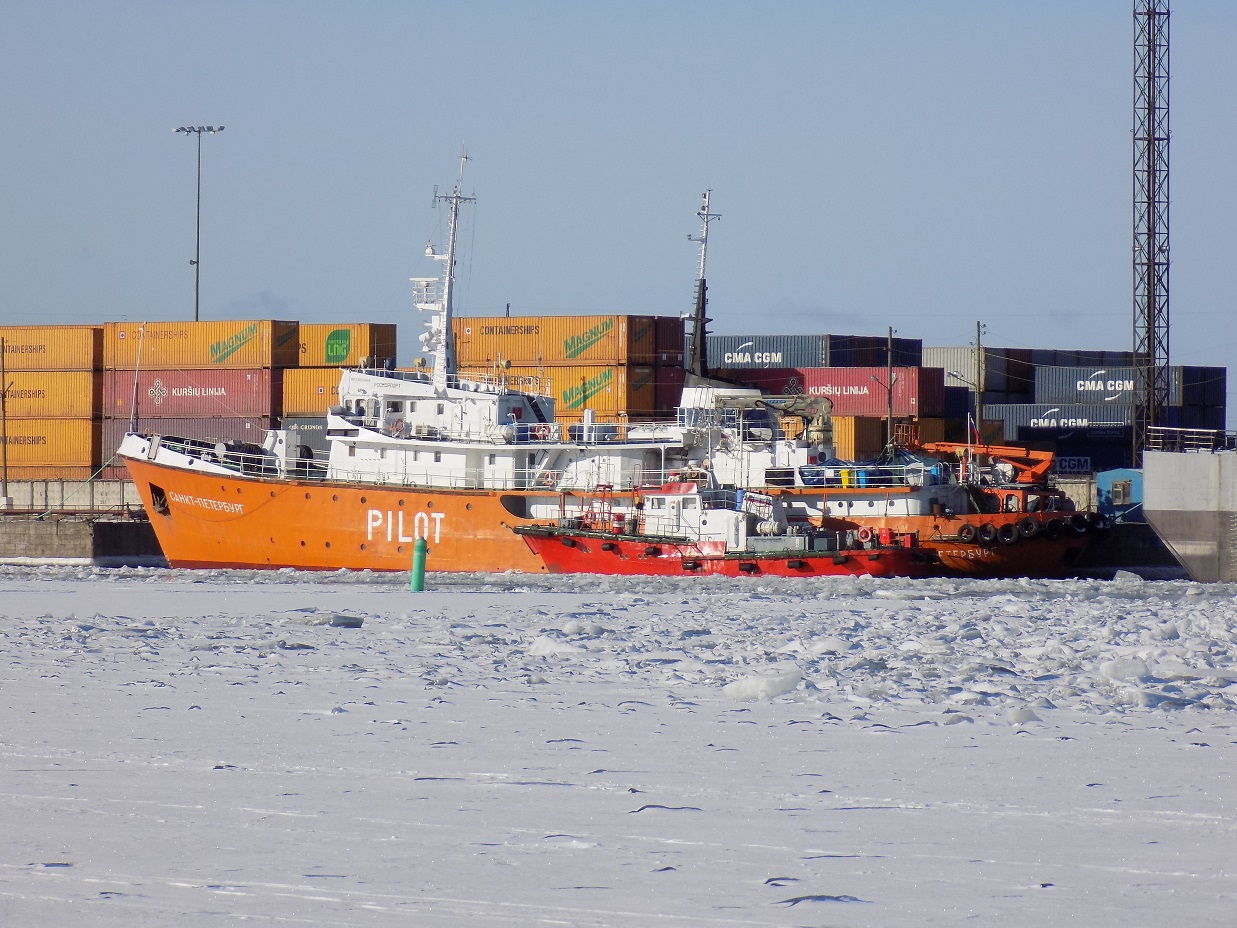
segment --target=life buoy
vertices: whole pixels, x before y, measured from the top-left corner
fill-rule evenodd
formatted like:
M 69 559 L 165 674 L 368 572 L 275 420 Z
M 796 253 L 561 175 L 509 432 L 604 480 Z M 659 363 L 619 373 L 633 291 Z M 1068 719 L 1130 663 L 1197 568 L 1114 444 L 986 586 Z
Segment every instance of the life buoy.
M 975 525 L 971 523 L 965 523 L 959 527 L 957 534 L 959 541 L 965 544 L 971 544 L 976 540 L 977 532 Z
M 390 426 L 389 431 L 394 434 L 402 434 L 405 427 L 405 420 L 401 419 L 395 419 Z
M 1011 522 L 1005 522 L 997 529 L 997 539 L 1004 545 L 1011 545 L 1018 541 L 1020 537 L 1018 526 Z
M 1026 516 L 1018 522 L 1018 531 L 1021 536 L 1028 539 L 1035 537 L 1039 532 L 1041 528 L 1041 524 L 1039 520 L 1032 516 Z
M 547 471 L 541 475 L 539 479 L 542 486 L 547 487 L 556 487 L 558 480 L 556 473 L 551 471 Z
M 859 528 L 858 535 L 859 542 L 865 543 L 870 542 L 873 536 L 872 530 L 867 527 Z
M 536 439 L 541 440 L 546 440 L 550 438 L 551 434 L 550 426 L 546 424 L 541 424 L 533 427 L 533 434 Z
M 1070 530 L 1076 535 L 1080 536 L 1085 534 L 1088 529 L 1088 522 L 1086 516 L 1080 513 L 1076 513 L 1070 517 L 1069 524 Z
M 1052 518 L 1045 523 L 1044 528 L 1044 533 L 1047 538 L 1054 540 L 1060 538 L 1064 527 L 1062 521 L 1056 518 Z
M 978 538 L 981 543 L 986 544 L 990 544 L 997 539 L 998 532 L 996 526 L 991 523 L 983 523 L 978 530 Z

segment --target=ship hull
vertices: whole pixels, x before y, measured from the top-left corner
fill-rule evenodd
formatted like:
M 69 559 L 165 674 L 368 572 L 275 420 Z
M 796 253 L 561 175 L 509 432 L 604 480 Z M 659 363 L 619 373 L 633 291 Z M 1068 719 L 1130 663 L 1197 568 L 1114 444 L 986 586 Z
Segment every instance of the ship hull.
M 409 571 L 416 538 L 428 541 L 427 571 L 546 573 L 546 567 L 508 527 L 529 522 L 518 514 L 530 497 L 519 493 L 361 485 L 328 482 L 245 478 L 195 472 L 131 458 L 125 460 L 169 565 L 182 568 L 220 568 Z
M 870 550 L 851 550 L 827 553 L 798 551 L 723 553 L 712 551 L 707 544 L 696 544 L 668 539 L 589 532 L 562 531 L 549 527 L 525 528 L 519 531 L 531 551 L 543 560 L 550 573 L 561 574 L 586 573 L 616 576 L 682 576 L 711 575 L 732 577 L 749 576 L 807 577 L 826 576 L 918 577 L 926 574 L 927 564 L 922 554 L 910 548 L 886 547 Z
M 896 535 L 916 535 L 919 548 L 933 556 L 932 576 L 1059 578 L 1070 575 L 1073 565 L 1096 537 L 1098 530 L 1094 521 L 1078 513 L 1042 513 L 1031 516 L 1019 513 L 864 516 L 845 518 L 822 518 L 823 504 L 820 497 L 790 492 L 782 493 L 783 503 L 805 523 L 829 528 L 846 529 L 868 528 L 874 531 L 886 529 Z M 1032 536 L 1016 529 L 1029 517 L 1039 523 Z M 990 526 L 991 540 L 983 540 L 985 526 Z

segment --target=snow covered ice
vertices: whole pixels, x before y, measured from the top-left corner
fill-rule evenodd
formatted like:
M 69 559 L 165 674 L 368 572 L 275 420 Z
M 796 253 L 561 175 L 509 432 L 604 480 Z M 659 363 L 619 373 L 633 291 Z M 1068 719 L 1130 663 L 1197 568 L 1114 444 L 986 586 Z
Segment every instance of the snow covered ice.
M 407 578 L 371 574 L 0 569 L 0 924 L 121 926 L 304 925 L 343 926 L 860 926 L 1232 924 L 1237 898 L 1237 663 L 1233 660 L 1237 587 L 1183 582 L 764 580 L 430 576 L 428 593 L 408 593 Z

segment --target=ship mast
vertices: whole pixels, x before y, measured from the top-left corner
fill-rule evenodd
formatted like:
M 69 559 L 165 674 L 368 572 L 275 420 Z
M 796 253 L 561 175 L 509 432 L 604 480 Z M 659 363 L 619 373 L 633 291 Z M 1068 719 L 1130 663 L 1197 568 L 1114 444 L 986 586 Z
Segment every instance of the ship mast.
M 419 311 L 431 313 L 430 318 L 424 324 L 428 330 L 419 337 L 427 351 L 433 351 L 433 384 L 436 390 L 443 391 L 454 382 L 457 372 L 457 362 L 452 322 L 454 281 L 459 212 L 461 204 L 475 202 L 475 197 L 465 197 L 462 193 L 464 165 L 468 158 L 466 151 L 461 149 L 459 175 L 455 186 L 450 194 L 439 195 L 435 187 L 433 206 L 441 201 L 448 203 L 448 240 L 445 252 L 437 252 L 432 242 L 426 245 L 425 256 L 444 263 L 441 278 L 412 278 L 415 305 Z
M 700 243 L 700 258 L 695 310 L 693 317 L 692 345 L 687 367 L 689 372 L 700 377 L 708 377 L 707 342 L 707 323 L 713 321 L 706 316 L 707 299 L 706 266 L 709 222 L 721 218 L 720 214 L 711 213 L 710 208 L 711 189 L 704 192 L 702 206 L 696 215 L 703 221 L 700 236 L 688 235 L 689 240 Z

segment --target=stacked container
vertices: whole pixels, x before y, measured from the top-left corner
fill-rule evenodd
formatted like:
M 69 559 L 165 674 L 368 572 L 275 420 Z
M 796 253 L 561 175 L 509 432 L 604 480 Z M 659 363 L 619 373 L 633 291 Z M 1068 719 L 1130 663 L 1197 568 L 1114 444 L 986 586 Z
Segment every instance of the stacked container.
M 887 366 L 889 362 L 889 339 L 885 336 L 831 335 L 775 335 L 765 334 L 719 335 L 709 334 L 708 339 L 708 359 L 710 367 L 717 369 L 816 367 L 864 367 Z M 923 342 L 917 339 L 893 338 L 892 343 L 894 367 L 918 367 L 923 365 Z
M 196 439 L 261 441 L 282 408 L 282 369 L 296 366 L 300 351 L 299 326 L 296 322 L 261 320 L 254 321 L 202 322 L 106 323 L 103 332 L 104 377 L 103 400 L 103 457 L 108 461 L 129 429 Z M 112 467 L 104 475 L 123 479 L 127 474 L 123 466 Z
M 670 413 L 681 395 L 684 344 L 681 319 L 649 316 L 593 315 L 583 316 L 458 317 L 453 320 L 458 369 L 463 376 L 508 377 L 518 381 L 530 379 L 540 382 L 543 390 L 556 398 L 556 418 L 569 424 L 583 419 L 586 409 L 601 420 L 619 417 L 646 418 Z
M 294 443 L 324 452 L 329 448 L 325 433 L 325 413 L 329 407 L 337 404 L 341 367 L 363 367 L 382 368 L 395 366 L 397 327 L 393 324 L 351 323 L 347 324 L 301 324 L 299 331 L 299 367 L 283 370 L 282 405 L 280 411 L 280 427 L 294 433 Z
M 758 388 L 767 394 L 821 396 L 833 401 L 833 416 L 884 417 L 888 412 L 890 397 L 887 381 L 889 372 L 887 367 L 808 367 L 804 368 L 756 368 L 723 370 L 718 372 L 723 378 Z M 943 417 L 945 410 L 944 374 L 940 369 L 912 367 L 893 368 L 893 415 L 900 418 Z
M 5 407 L 5 456 L 9 480 L 86 479 L 94 476 L 100 465 L 101 434 L 99 412 L 101 397 L 102 329 L 92 326 L 26 326 L 22 327 L 0 327 L 0 337 L 4 342 L 4 366 L 8 390 Z

